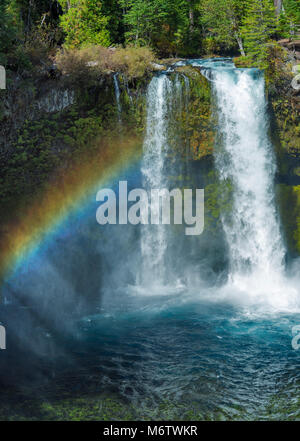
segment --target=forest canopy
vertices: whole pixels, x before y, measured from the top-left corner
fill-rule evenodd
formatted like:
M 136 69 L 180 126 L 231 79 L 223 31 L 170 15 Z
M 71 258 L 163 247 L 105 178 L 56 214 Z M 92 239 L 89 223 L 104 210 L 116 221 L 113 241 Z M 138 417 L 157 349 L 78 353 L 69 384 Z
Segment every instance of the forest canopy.
M 60 48 L 70 50 L 86 48 L 90 46 L 113 47 L 123 46 L 148 47 L 154 50 L 155 54 L 160 57 L 189 56 L 202 56 L 206 54 L 218 54 L 241 55 L 259 64 L 263 62 L 267 47 L 272 41 L 284 38 L 292 38 L 299 32 L 300 14 L 300 0 L 9 0 L 0 0 L 0 63 L 13 70 L 21 70 L 46 59 Z

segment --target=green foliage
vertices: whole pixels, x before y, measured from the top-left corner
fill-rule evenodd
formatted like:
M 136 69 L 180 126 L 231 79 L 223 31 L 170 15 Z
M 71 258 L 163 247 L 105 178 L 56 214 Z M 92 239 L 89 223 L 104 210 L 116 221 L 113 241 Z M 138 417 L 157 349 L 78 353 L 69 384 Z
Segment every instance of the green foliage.
M 191 39 L 189 37 L 192 30 L 190 26 L 191 22 L 189 18 L 189 13 L 192 14 L 192 9 L 195 2 L 183 0 L 150 0 L 146 2 L 143 0 L 120 0 L 120 4 L 125 10 L 124 21 L 126 28 L 125 36 L 127 42 L 134 42 L 135 45 L 149 45 L 155 48 L 161 53 L 167 54 L 176 53 Z
M 158 31 L 157 26 L 163 26 L 168 15 L 169 9 L 169 2 L 162 0 L 151 0 L 147 2 L 140 0 L 121 0 L 121 6 L 125 8 L 126 12 L 124 18 L 124 22 L 128 29 L 125 35 L 127 41 L 133 41 L 137 44 L 151 44 Z
M 140 78 L 144 76 L 148 71 L 152 69 L 151 63 L 153 62 L 155 58 L 153 53 L 150 48 L 145 47 L 139 48 L 129 46 L 125 48 L 119 48 L 113 53 L 112 58 L 113 66 L 116 71 L 124 73 L 129 79 Z
M 107 47 L 111 44 L 108 28 L 109 19 L 103 13 L 102 2 L 95 0 L 60 0 L 64 13 L 61 18 L 60 23 L 66 35 L 65 42 L 66 47 L 72 48 L 85 46 L 93 44 Z
M 12 0 L 10 3 L 15 10 L 18 14 L 23 24 L 23 30 L 26 35 L 32 31 L 36 26 L 42 24 L 53 25 L 57 24 L 57 20 L 59 13 L 59 6 L 57 0 Z
M 11 7 L 8 0 L 1 0 L 0 5 L 0 64 L 7 65 L 8 61 L 9 55 L 16 51 L 14 45 L 19 33 L 20 27 L 20 23 L 16 20 L 17 18 L 15 14 L 14 8 Z
M 0 56 L 3 61 L 8 53 L 12 59 L 12 64 L 17 64 L 16 45 L 20 47 L 34 65 L 39 58 L 39 53 L 46 49 L 46 56 L 51 55 L 51 49 L 58 45 L 70 49 L 87 47 L 93 45 L 106 47 L 120 44 L 132 45 L 136 47 L 149 46 L 160 56 L 200 56 L 206 53 L 210 54 L 227 52 L 245 54 L 259 65 L 263 66 L 266 46 L 270 39 L 296 36 L 300 19 L 299 0 L 283 0 L 284 7 L 279 17 L 276 16 L 272 0 L 132 0 L 11 0 L 2 0 L 0 8 Z M 44 54 L 41 59 L 45 60 Z
M 300 21 L 300 7 L 299 0 L 284 0 L 284 9 L 282 12 L 282 16 L 284 16 L 289 24 L 291 32 L 293 33 L 294 32 L 294 28 L 297 24 L 299 27 Z
M 271 41 L 271 37 L 275 36 L 278 25 L 274 5 L 272 0 L 254 0 L 247 4 L 245 17 L 243 18 L 241 30 L 247 55 L 256 65 L 262 68 L 267 67 L 266 56 L 267 58 L 268 45 Z
M 297 33 L 300 31 L 299 27 L 300 23 L 300 7 L 299 0 L 284 0 L 283 5 L 284 6 L 279 17 L 278 26 L 279 31 L 281 36 L 287 38 L 292 38 L 297 37 Z
M 110 37 L 111 42 L 114 44 L 123 44 L 125 39 L 124 33 L 123 10 L 121 7 L 119 0 L 102 0 L 102 10 L 104 15 L 108 18 L 107 27 Z
M 13 70 L 26 70 L 37 64 L 42 65 L 48 58 L 49 52 L 53 46 L 57 44 L 61 38 L 61 33 L 57 25 L 57 19 L 59 14 L 57 0 L 44 0 L 40 1 L 30 0 L 1 0 L 0 7 L 0 63 Z
M 243 47 L 240 30 L 241 20 L 245 11 L 247 0 L 203 0 L 199 6 L 202 18 L 202 22 L 206 30 L 207 38 L 206 36 L 207 51 L 210 52 L 216 48 L 231 49 L 235 48 L 238 44 L 241 53 L 243 56 Z

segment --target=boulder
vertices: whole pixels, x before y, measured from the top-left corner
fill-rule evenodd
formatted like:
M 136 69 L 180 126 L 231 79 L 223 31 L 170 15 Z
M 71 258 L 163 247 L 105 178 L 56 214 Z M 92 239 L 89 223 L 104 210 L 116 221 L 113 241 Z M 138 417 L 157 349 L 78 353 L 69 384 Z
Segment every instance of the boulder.
M 290 49 L 299 50 L 300 50 L 300 40 L 295 40 L 293 41 L 292 41 L 285 45 Z
M 292 88 L 297 91 L 299 91 L 300 89 L 300 74 L 299 74 L 297 75 L 296 75 L 293 79 L 291 83 Z
M 164 66 L 164 65 L 152 62 L 151 65 L 153 71 L 162 71 L 166 70 L 166 66 Z
M 90 67 L 94 67 L 98 66 L 99 62 L 98 64 L 98 61 L 88 61 L 86 64 L 86 66 Z
M 276 42 L 278 43 L 278 44 L 282 46 L 285 46 L 290 43 L 290 39 L 282 39 Z

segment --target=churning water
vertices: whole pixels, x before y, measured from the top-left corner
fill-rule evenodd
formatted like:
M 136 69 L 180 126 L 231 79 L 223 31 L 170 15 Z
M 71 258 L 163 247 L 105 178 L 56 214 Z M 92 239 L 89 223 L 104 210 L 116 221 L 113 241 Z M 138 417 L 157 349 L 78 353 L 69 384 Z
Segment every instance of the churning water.
M 122 115 L 121 117 L 122 112 L 122 108 L 120 98 L 120 88 L 119 83 L 118 74 L 114 74 L 113 79 L 114 83 L 115 95 L 117 107 L 118 115 L 118 121 L 120 125 L 122 122 Z

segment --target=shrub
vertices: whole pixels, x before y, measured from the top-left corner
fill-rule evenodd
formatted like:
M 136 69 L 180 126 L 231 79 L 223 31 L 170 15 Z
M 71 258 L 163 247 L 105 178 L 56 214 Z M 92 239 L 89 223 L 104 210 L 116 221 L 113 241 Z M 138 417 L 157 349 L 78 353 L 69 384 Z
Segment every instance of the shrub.
M 123 74 L 130 80 L 142 77 L 147 71 L 151 70 L 151 64 L 154 60 L 154 55 L 151 49 L 144 47 L 110 48 L 106 48 L 99 46 L 90 46 L 90 47 L 79 49 L 65 49 L 57 53 L 56 60 L 59 70 L 64 74 L 69 76 L 73 81 L 84 82 L 98 78 L 101 75 L 106 75 L 112 72 L 119 72 Z
M 65 75 L 69 77 L 72 82 L 77 82 L 82 83 L 87 81 L 96 80 L 99 75 L 105 73 L 108 68 L 110 55 L 107 49 L 98 46 L 81 49 L 65 49 L 58 52 L 56 56 L 56 62 L 59 70 Z
M 155 58 L 153 53 L 150 48 L 144 47 L 133 47 L 129 46 L 125 48 L 119 48 L 113 53 L 112 58 L 113 66 L 113 70 L 121 72 L 125 75 L 130 79 L 142 77 L 147 71 L 151 70 L 151 64 Z
M 27 35 L 23 50 L 26 55 L 30 61 L 35 67 L 41 64 L 49 63 L 49 57 L 55 55 L 55 46 L 61 37 L 61 33 L 59 29 L 49 25 L 45 25 L 36 27 Z

